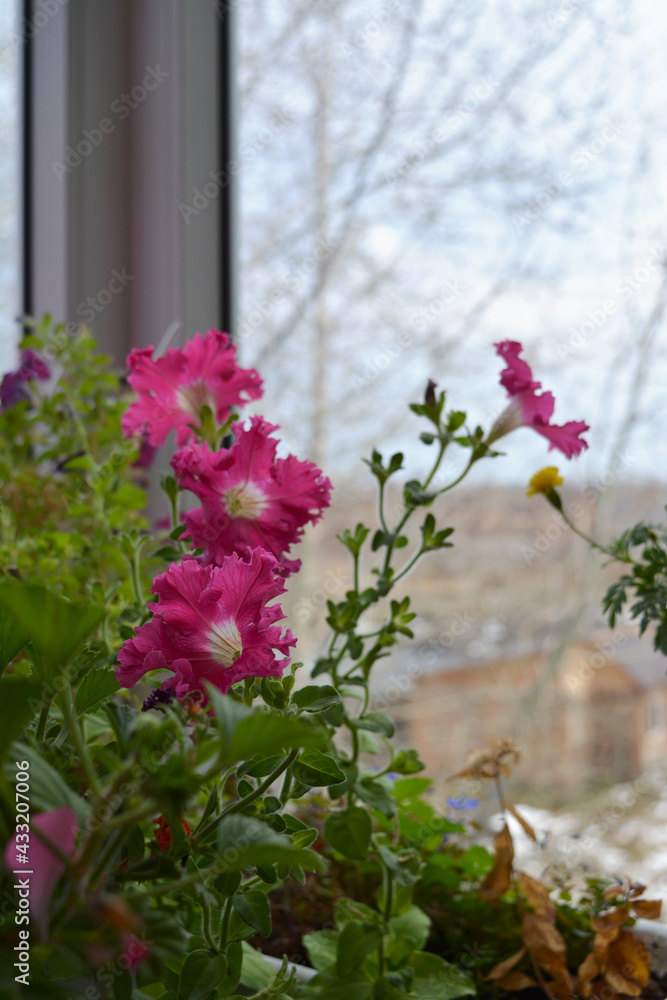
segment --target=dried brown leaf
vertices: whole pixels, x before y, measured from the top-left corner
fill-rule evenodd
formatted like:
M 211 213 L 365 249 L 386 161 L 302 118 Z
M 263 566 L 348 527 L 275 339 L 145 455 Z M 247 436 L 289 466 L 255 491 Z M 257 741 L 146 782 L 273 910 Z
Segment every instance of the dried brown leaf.
M 611 980 L 617 992 L 624 992 L 631 996 L 639 996 L 650 975 L 650 954 L 647 948 L 635 935 L 628 931 L 621 931 L 618 937 L 609 947 L 609 966 L 605 975 Z
M 573 995 L 575 988 L 575 983 L 572 976 L 565 970 L 545 985 L 549 994 L 556 1000 L 572 1000 Z
M 493 867 L 481 884 L 479 892 L 480 898 L 490 901 L 495 901 L 510 888 L 514 850 L 512 838 L 506 823 L 501 830 L 497 833 L 494 839 L 494 850 L 495 854 Z
M 625 896 L 625 890 L 621 884 L 617 884 L 610 886 L 604 890 L 603 896 L 605 900 L 609 900 L 620 896 L 621 897 Z
M 567 976 L 566 964 L 566 945 L 560 933 L 549 919 L 534 913 L 525 913 L 522 922 L 522 940 L 540 966 L 548 971 L 554 976 Z
M 555 906 L 549 895 L 549 891 L 547 886 L 523 872 L 518 872 L 518 878 L 522 891 L 527 901 L 537 914 L 546 917 L 553 923 L 555 918 Z
M 526 953 L 526 948 L 524 947 L 508 958 L 496 964 L 484 979 L 490 980 L 499 979 L 505 976 L 523 957 Z
M 605 932 L 610 929 L 618 928 L 624 924 L 628 918 L 629 914 L 629 909 L 628 905 L 624 904 L 590 921 L 591 928 L 597 932 Z
M 593 953 L 589 953 L 578 969 L 577 978 L 580 991 L 587 995 L 586 988 L 590 982 L 600 975 L 602 968 L 598 957 Z
M 647 919 L 657 919 L 661 916 L 662 900 L 633 900 L 632 905 L 637 917 L 641 917 Z
M 522 817 L 511 803 L 506 802 L 506 807 L 511 814 L 519 823 L 528 836 L 535 842 L 537 842 L 537 838 L 534 830 L 530 824 Z
M 534 987 L 538 986 L 538 982 L 528 975 L 520 971 L 514 970 L 509 972 L 503 977 L 497 980 L 497 984 L 503 989 L 514 993 L 530 987 Z

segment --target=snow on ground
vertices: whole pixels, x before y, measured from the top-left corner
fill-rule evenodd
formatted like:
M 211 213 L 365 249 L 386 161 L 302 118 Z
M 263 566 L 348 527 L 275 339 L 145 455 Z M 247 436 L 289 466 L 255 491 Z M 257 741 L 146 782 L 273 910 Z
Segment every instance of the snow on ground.
M 555 812 L 522 804 L 517 806 L 518 811 L 534 827 L 539 843 L 533 843 L 513 818 L 509 816 L 509 825 L 515 842 L 516 866 L 536 877 L 564 879 L 576 886 L 581 885 L 585 877 L 594 875 L 639 881 L 647 886 L 646 898 L 667 898 L 667 767 L 660 766 L 633 782 L 616 786 L 592 797 L 586 802 Z M 492 823 L 496 830 L 501 820 L 498 815 Z

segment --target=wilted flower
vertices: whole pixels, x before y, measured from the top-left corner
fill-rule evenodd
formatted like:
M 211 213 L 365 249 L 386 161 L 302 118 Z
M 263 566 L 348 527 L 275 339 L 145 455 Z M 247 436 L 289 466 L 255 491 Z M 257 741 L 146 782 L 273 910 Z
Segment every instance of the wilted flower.
M 285 591 L 284 582 L 276 577 L 277 562 L 270 553 L 256 549 L 245 560 L 234 554 L 225 558 L 220 566 L 203 566 L 193 559 L 170 565 L 167 571 L 154 579 L 152 589 L 160 601 L 148 605 L 154 619 L 137 629 L 135 636 L 124 644 L 118 655 L 117 677 L 122 686 L 131 687 L 149 671 L 167 668 L 173 675 L 163 687 L 174 690 L 179 699 L 194 691 L 204 691 L 204 682 L 208 681 L 224 693 L 236 682 L 246 677 L 279 676 L 289 663 L 289 648 L 297 643 L 289 630 L 284 633 L 274 623 L 285 617 L 279 605 L 267 606 L 268 602 Z M 287 658 L 277 660 L 275 650 Z
M 220 564 L 226 555 L 235 552 L 242 554 L 255 547 L 269 550 L 281 563 L 284 574 L 298 569 L 300 563 L 282 558 L 294 543 L 298 542 L 307 523 L 317 523 L 330 501 L 331 482 L 313 462 L 299 460 L 293 455 L 276 459 L 277 440 L 269 435 L 278 428 L 255 415 L 246 430 L 239 424 L 234 425 L 236 440 L 230 449 L 212 453 L 206 445 L 192 444 L 178 451 L 171 462 L 181 485 L 195 493 L 203 507 L 185 513 L 186 528 L 194 546 L 204 549 L 204 561 Z
M 563 425 L 550 424 L 556 402 L 551 392 L 536 393 L 542 383 L 533 380 L 530 366 L 519 356 L 523 349 L 521 343 L 507 340 L 494 345 L 498 354 L 507 362 L 507 368 L 501 373 L 500 382 L 507 390 L 512 402 L 500 417 L 491 431 L 487 443 L 491 443 L 520 426 L 530 426 L 550 441 L 550 449 L 557 448 L 569 459 L 589 446 L 579 436 L 589 428 L 584 421 L 570 421 Z
M 141 433 L 150 445 L 161 446 L 171 430 L 175 428 L 177 444 L 181 447 L 196 436 L 191 425 L 200 425 L 202 408 L 208 406 L 219 424 L 224 424 L 230 416 L 232 407 L 260 397 L 262 393 L 262 382 L 256 370 L 239 368 L 235 358 L 235 349 L 230 343 L 228 335 L 216 330 L 211 330 L 204 336 L 198 332 L 182 349 L 169 348 L 163 356 L 153 360 L 153 347 L 132 350 L 128 358 L 128 381 L 138 395 L 121 420 L 126 438 Z
M 477 779 L 495 779 L 501 774 L 507 776 L 511 775 L 511 768 L 517 764 L 521 755 L 520 749 L 510 739 L 497 740 L 493 748 L 485 748 L 469 751 L 467 759 L 467 766 L 453 777 L 469 777 Z

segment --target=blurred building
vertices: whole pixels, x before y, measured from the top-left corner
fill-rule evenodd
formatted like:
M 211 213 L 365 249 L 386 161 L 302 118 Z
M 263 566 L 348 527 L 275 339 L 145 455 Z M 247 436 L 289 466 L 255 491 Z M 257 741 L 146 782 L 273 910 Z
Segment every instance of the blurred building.
M 448 777 L 463 768 L 468 751 L 493 744 L 497 738 L 515 738 L 523 750 L 522 762 L 512 780 L 513 789 L 519 788 L 544 801 L 558 802 L 611 783 L 631 781 L 664 757 L 667 750 L 667 682 L 664 657 L 653 651 L 650 639 L 618 633 L 574 642 L 558 655 L 545 653 L 515 654 L 474 663 L 464 662 L 433 665 L 413 678 L 410 692 L 392 710 L 400 743 L 417 747 L 441 795 L 454 793 Z

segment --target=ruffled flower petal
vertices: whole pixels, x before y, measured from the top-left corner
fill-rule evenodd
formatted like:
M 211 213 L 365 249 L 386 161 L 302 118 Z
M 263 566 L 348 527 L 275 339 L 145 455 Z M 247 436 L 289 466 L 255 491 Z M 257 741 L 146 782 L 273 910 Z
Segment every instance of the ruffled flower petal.
M 507 390 L 512 402 L 498 420 L 489 437 L 489 444 L 519 426 L 530 426 L 550 441 L 550 449 L 558 449 L 569 459 L 581 453 L 589 445 L 580 436 L 590 428 L 584 421 L 570 421 L 563 425 L 550 424 L 555 406 L 555 399 L 551 392 L 538 393 L 542 383 L 533 380 L 531 367 L 519 356 L 523 349 L 521 343 L 507 340 L 494 345 L 498 354 L 507 364 L 500 377 L 500 382 Z
M 236 439 L 231 448 L 214 453 L 205 445 L 191 444 L 176 453 L 171 463 L 182 485 L 201 500 L 201 508 L 185 513 L 186 528 L 194 546 L 203 549 L 203 561 L 218 564 L 230 553 L 244 554 L 259 547 L 271 552 L 281 563 L 281 574 L 289 576 L 300 564 L 285 558 L 292 545 L 300 540 L 306 524 L 317 522 L 330 501 L 331 483 L 312 462 L 301 461 L 292 455 L 276 458 L 277 440 L 269 435 L 278 428 L 255 415 L 247 428 L 234 424 Z
M 138 396 L 121 419 L 125 437 L 143 434 L 150 445 L 161 446 L 172 429 L 176 430 L 177 445 L 181 446 L 196 437 L 191 425 L 199 425 L 202 406 L 208 405 L 221 425 L 230 417 L 231 408 L 262 396 L 262 380 L 255 369 L 243 369 L 238 366 L 228 335 L 216 330 L 211 330 L 205 335 L 198 333 L 181 349 L 169 348 L 162 357 L 153 360 L 153 348 L 133 349 L 128 358 L 128 381 Z
M 225 693 L 231 685 L 246 677 L 279 676 L 289 663 L 290 648 L 297 642 L 289 631 L 283 632 L 274 623 L 285 617 L 279 605 L 266 606 L 269 601 L 284 592 L 286 586 L 276 575 L 277 561 L 270 553 L 255 548 L 245 560 L 236 554 L 225 557 L 221 566 L 201 565 L 196 559 L 186 559 L 182 564 L 171 564 L 166 572 L 154 580 L 152 590 L 159 600 L 148 605 L 154 616 L 151 621 L 137 629 L 135 636 L 120 649 L 116 671 L 120 685 L 130 688 L 149 671 L 160 668 L 173 674 L 163 686 L 174 689 L 179 699 L 196 690 L 204 692 L 203 682 L 208 681 Z

